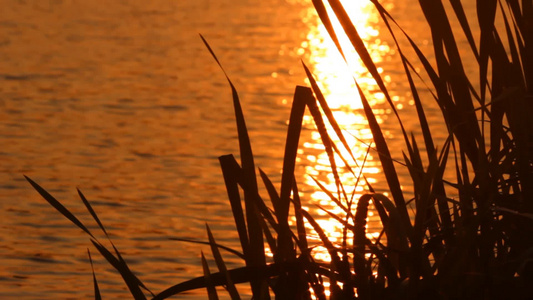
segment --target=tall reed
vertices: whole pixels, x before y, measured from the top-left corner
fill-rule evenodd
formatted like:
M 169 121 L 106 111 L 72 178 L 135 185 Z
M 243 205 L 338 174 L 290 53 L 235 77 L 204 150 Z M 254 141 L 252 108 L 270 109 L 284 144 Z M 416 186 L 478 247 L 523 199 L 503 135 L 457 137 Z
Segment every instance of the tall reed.
M 232 92 L 240 149 L 240 164 L 231 154 L 219 158 L 242 250 L 237 251 L 218 244 L 208 227 L 206 244 L 210 245 L 218 272 L 212 273 L 202 252 L 203 276 L 175 285 L 157 294 L 152 294 L 130 270 L 116 247 L 108 249 L 66 208 L 35 182 L 27 178 L 30 183 L 53 207 L 88 234 L 97 250 L 119 271 L 135 299 L 145 299 L 148 293 L 155 299 L 164 299 L 192 289 L 206 288 L 209 299 L 218 299 L 215 286 L 224 286 L 233 300 L 240 298 L 236 284 L 249 282 L 254 299 L 358 299 L 531 299 L 533 279 L 533 122 L 531 118 L 533 95 L 533 5 L 531 1 L 505 0 L 477 0 L 477 20 L 481 34 L 476 42 L 460 1 L 450 0 L 452 11 L 446 11 L 441 0 L 419 0 L 420 7 L 431 30 L 435 61 L 430 61 L 377 0 L 371 0 L 395 42 L 413 98 L 422 135 L 417 138 L 405 130 L 385 85 L 362 40 L 339 0 L 312 0 L 317 12 L 338 47 L 338 34 L 331 25 L 333 15 L 338 19 L 356 51 L 384 94 L 400 124 L 406 148 L 401 166 L 406 168 L 414 187 L 412 199 L 405 199 L 398 177 L 398 162 L 392 159 L 388 144 L 365 93 L 356 82 L 391 197 L 378 193 L 367 183 L 367 192 L 354 201 L 345 191 L 337 170 L 335 156 L 342 156 L 339 148 L 345 148 L 351 157 L 350 148 L 310 70 L 303 65 L 312 87 L 296 87 L 289 121 L 280 191 L 276 190 L 268 176 L 260 170 L 258 175 L 237 91 L 226 74 Z M 306 108 L 312 116 L 327 152 L 337 187 L 336 191 L 325 191 L 345 214 L 333 215 L 345 228 L 341 244 L 332 243 L 312 215 L 302 208 L 294 172 L 303 116 Z M 466 72 L 450 23 L 450 12 L 456 15 L 479 68 L 479 78 L 472 78 Z M 449 137 L 438 145 L 426 116 L 424 102 L 433 101 L 440 108 Z M 328 262 L 318 261 L 310 254 L 317 245 L 308 239 L 306 223 L 314 229 L 332 259 Z M 368 238 L 366 221 L 371 203 L 376 208 L 382 225 L 382 233 L 375 239 Z M 415 59 L 419 61 L 431 83 L 430 94 L 416 83 L 417 73 L 412 66 Z M 227 269 L 220 250 L 242 257 L 245 264 L 243 268 Z M 103 232 L 107 235 L 104 227 L 83 194 L 79 192 L 80 197 Z M 399 38 L 407 39 L 416 56 L 408 58 L 400 45 Z M 268 193 L 268 202 L 259 195 L 258 182 L 262 182 Z M 101 298 L 94 272 L 95 298 Z M 335 145 L 329 134 L 336 134 L 342 143 Z M 204 39 L 205 44 L 219 65 L 215 54 Z M 501 19 L 502 29 L 495 26 L 497 17 Z M 424 147 L 418 147 L 417 139 L 423 139 Z M 273 253 L 271 260 L 266 254 L 267 247 Z M 355 177 L 364 176 L 351 169 Z M 334 131 L 326 131 L 327 123 Z M 446 173 L 455 173 L 451 179 Z

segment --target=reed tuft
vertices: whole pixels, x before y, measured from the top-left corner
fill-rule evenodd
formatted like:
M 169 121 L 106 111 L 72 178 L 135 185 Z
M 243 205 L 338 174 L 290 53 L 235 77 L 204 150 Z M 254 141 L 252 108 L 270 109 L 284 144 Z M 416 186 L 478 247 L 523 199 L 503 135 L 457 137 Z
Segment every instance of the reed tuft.
M 406 149 L 401 163 L 391 158 L 391 151 L 364 90 L 357 84 L 373 140 L 389 190 L 390 197 L 377 192 L 366 182 L 365 193 L 356 200 L 347 193 L 339 177 L 335 156 L 341 156 L 347 168 L 350 157 L 343 157 L 339 148 L 344 148 L 353 160 L 353 154 L 310 70 L 303 65 L 312 87 L 296 87 L 289 121 L 280 192 L 261 169 L 257 175 L 252 149 L 237 91 L 227 75 L 233 98 L 240 150 L 240 163 L 230 154 L 219 159 L 242 250 L 238 251 L 217 244 L 208 226 L 206 244 L 210 246 L 218 271 L 212 273 L 202 252 L 204 275 L 175 285 L 155 295 L 132 273 L 114 244 L 110 250 L 99 242 L 84 224 L 58 201 L 30 178 L 25 178 L 49 204 L 86 233 L 97 250 L 121 274 L 134 299 L 164 299 L 193 289 L 206 288 L 209 299 L 218 299 L 216 287 L 222 285 L 233 299 L 240 299 L 236 284 L 249 283 L 255 299 L 366 299 L 532 299 L 533 278 L 533 121 L 530 116 L 533 111 L 533 6 L 531 1 L 505 0 L 477 0 L 477 16 L 466 16 L 460 1 L 451 1 L 451 11 L 447 11 L 441 0 L 418 2 L 432 33 L 434 62 L 430 60 L 378 1 L 371 0 L 395 42 L 413 98 L 422 135 L 415 136 L 405 130 L 400 113 L 395 109 L 388 91 L 358 32 L 339 0 L 312 0 L 319 16 L 341 52 L 337 36 L 345 33 L 383 93 L 399 123 Z M 316 182 L 345 214 L 340 216 L 329 212 L 344 228 L 342 243 L 332 243 L 314 217 L 302 207 L 294 172 L 303 116 L 307 108 L 313 118 L 328 155 L 337 188 L 332 192 Z M 462 56 L 450 25 L 450 14 L 457 18 L 478 67 L 479 78 L 473 78 L 465 70 Z M 425 112 L 427 105 L 437 106 L 441 111 L 448 138 L 443 141 L 436 141 Z M 367 218 L 370 205 L 376 208 L 383 230 L 377 238 L 371 239 L 367 236 Z M 409 174 L 413 186 L 412 199 L 407 200 L 399 184 L 398 168 Z M 243 259 L 246 267 L 227 269 L 220 250 L 224 250 Z M 317 261 L 310 252 L 319 245 L 326 248 L 331 258 L 330 262 Z M 80 198 L 95 221 L 108 238 L 106 230 L 84 195 L 79 191 Z M 308 239 L 305 223 L 311 226 L 320 238 L 319 244 Z M 407 57 L 399 39 L 407 41 L 416 57 Z M 479 24 L 480 37 L 476 40 L 469 25 L 474 20 Z M 339 19 L 344 32 L 336 32 L 331 24 L 331 18 Z M 265 201 L 259 193 L 258 181 L 265 185 L 269 200 Z M 412 63 L 415 59 L 423 66 L 422 75 L 415 72 Z M 430 87 L 418 85 L 418 77 L 429 77 Z M 201 37 L 214 59 L 223 68 L 207 41 Z M 95 299 L 101 298 L 94 272 Z M 337 146 L 329 135 L 334 133 L 342 143 Z M 365 175 L 349 169 L 358 181 Z M 271 260 L 266 254 L 267 247 L 273 253 Z M 289 226 L 289 219 L 295 220 L 295 226 Z

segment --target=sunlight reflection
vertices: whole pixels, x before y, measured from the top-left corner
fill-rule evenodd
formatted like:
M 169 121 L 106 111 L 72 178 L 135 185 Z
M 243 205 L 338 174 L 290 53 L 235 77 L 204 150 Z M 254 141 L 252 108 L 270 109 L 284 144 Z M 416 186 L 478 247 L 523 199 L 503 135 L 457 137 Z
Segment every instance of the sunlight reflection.
M 305 183 L 310 188 L 306 196 L 321 208 L 312 208 L 319 224 L 334 244 L 341 245 L 343 241 L 343 224 L 330 215 L 333 215 L 342 220 L 346 220 L 346 212 L 334 201 L 339 201 L 346 207 L 350 205 L 353 213 L 359 197 L 368 190 L 366 186 L 367 182 L 371 184 L 376 182 L 381 171 L 375 157 L 375 153 L 369 151 L 372 135 L 362 111 L 362 105 L 354 81 L 354 77 L 364 91 L 368 92 L 370 104 L 382 103 L 386 100 L 375 81 L 366 69 L 346 36 L 342 34 L 338 36 L 346 61 L 342 57 L 317 16 L 313 15 L 314 19 L 308 18 L 308 24 L 314 24 L 307 35 L 306 41 L 302 42 L 296 53 L 306 56 L 310 68 L 336 119 L 344 134 L 352 154 L 343 147 L 339 139 L 329 127 L 328 131 L 341 152 L 341 156 L 335 155 L 334 159 L 345 194 L 340 194 L 331 169 L 329 158 L 321 141 L 320 135 L 316 129 L 302 140 L 303 155 L 299 156 L 306 161 L 305 172 L 306 176 Z M 378 22 L 379 16 L 370 1 L 342 1 L 346 10 L 364 42 L 374 62 L 378 65 L 391 53 L 391 49 L 380 37 Z M 331 261 L 326 248 L 318 247 L 313 250 L 314 257 L 319 260 Z M 304 125 L 309 128 L 315 128 L 312 116 L 304 116 Z M 375 238 L 380 235 L 376 228 L 371 228 L 367 234 L 368 238 Z M 332 17 L 333 25 L 337 32 L 342 32 L 342 26 Z M 389 114 L 390 109 L 375 110 L 379 122 L 379 115 Z M 371 209 L 368 215 L 370 222 L 377 223 L 377 218 Z M 353 237 L 348 230 L 346 238 L 349 246 Z M 390 76 L 384 76 L 385 84 L 391 81 Z M 328 7 L 331 18 L 334 14 Z M 341 200 L 331 199 L 340 197 Z M 383 69 L 377 68 L 380 73 Z M 389 3 L 388 9 L 392 8 Z M 310 232 L 315 232 L 310 228 Z

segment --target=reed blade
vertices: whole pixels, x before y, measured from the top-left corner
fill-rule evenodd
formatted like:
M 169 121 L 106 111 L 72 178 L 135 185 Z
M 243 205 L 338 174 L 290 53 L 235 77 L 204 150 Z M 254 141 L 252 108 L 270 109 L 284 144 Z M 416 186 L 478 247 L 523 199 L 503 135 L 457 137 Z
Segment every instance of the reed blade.
M 216 243 L 213 235 L 208 225 L 206 223 L 206 228 L 208 236 L 209 241 L 213 255 L 219 271 L 225 277 L 226 281 L 225 286 L 232 299 L 240 299 L 239 294 L 229 274 L 225 263 L 220 252 Z M 214 284 L 213 287 L 214 290 Z
M 211 279 L 211 275 L 207 261 L 202 251 L 201 253 L 201 260 L 204 274 L 204 278 L 206 283 L 206 287 L 208 295 L 208 299 L 211 300 L 218 300 L 218 295 L 215 286 L 212 281 Z
M 342 184 L 337 168 L 335 158 L 335 154 L 333 148 L 333 143 L 328 133 L 321 113 L 316 103 L 316 101 L 314 98 L 308 100 L 307 105 L 315 123 L 317 129 L 320 135 L 323 146 L 324 145 L 334 179 L 337 190 L 340 199 L 342 195 L 347 200 L 347 196 Z
M 274 210 L 275 213 L 277 214 L 281 212 L 282 206 L 279 195 L 274 186 L 272 182 L 264 172 L 260 169 L 259 168 L 261 178 L 262 178 L 265 188 L 266 188 L 271 200 Z
M 39 194 L 53 207 L 65 217 L 89 235 L 90 237 L 95 238 L 85 225 L 57 200 L 43 188 L 31 179 L 24 175 L 26 179 Z
M 353 263 L 356 276 L 363 282 L 367 283 L 361 286 L 364 288 L 360 291 L 363 292 L 362 297 L 368 297 L 369 292 L 367 286 L 371 273 L 369 273 L 369 267 L 365 260 L 365 252 L 367 224 L 366 220 L 368 216 L 368 209 L 369 203 L 372 198 L 372 194 L 364 194 L 359 199 L 357 203 L 355 216 L 354 219 L 354 227 L 353 248 L 354 254 Z
M 307 211 L 302 209 L 301 212 L 302 214 L 307 220 L 319 236 L 324 246 L 327 250 L 331 258 L 336 270 L 341 271 L 347 269 L 341 264 L 341 260 L 337 252 L 339 251 L 337 249 L 329 239 L 324 231 L 312 216 Z
M 95 296 L 95 300 L 101 300 L 102 298 L 100 292 L 100 291 L 96 277 L 94 270 L 94 266 L 93 263 L 89 249 L 87 249 L 88 254 L 92 272 L 93 279 L 93 283 Z
M 278 276 L 282 273 L 287 271 L 287 270 L 296 268 L 299 263 L 295 262 L 296 263 L 271 264 L 260 267 L 244 267 L 228 270 L 230 276 L 235 284 L 246 283 L 252 281 L 264 281 L 270 278 Z M 201 276 L 179 283 L 168 288 L 155 296 L 152 300 L 159 300 L 166 299 L 179 294 L 189 291 L 204 288 L 206 287 L 204 276 Z M 211 278 L 214 285 L 219 286 L 225 284 L 225 277 L 221 272 L 211 273 Z M 329 275 L 328 271 L 320 268 L 311 269 L 322 274 Z
M 523 62 L 519 54 L 518 45 L 515 41 L 515 37 L 513 35 L 513 31 L 502 4 L 500 3 L 500 9 L 504 23 L 507 37 L 507 42 L 508 48 L 510 52 L 512 60 L 511 60 L 513 71 L 517 74 L 512 77 L 519 81 L 519 86 L 525 86 L 525 78 L 523 73 L 524 71 L 522 62 Z M 520 39 L 521 37 L 517 35 L 516 39 Z
M 354 226 L 352 224 L 348 223 L 347 218 L 343 218 L 343 216 L 335 212 L 335 213 L 329 210 L 318 204 L 315 204 L 315 206 L 326 214 L 330 216 L 330 217 L 338 222 L 343 225 L 345 229 L 352 231 L 354 230 Z
M 289 121 L 289 126 L 287 134 L 284 158 L 283 163 L 283 169 L 280 196 L 281 206 L 280 211 L 278 214 L 278 221 L 280 225 L 287 222 L 290 201 L 290 196 L 294 179 L 294 172 L 299 140 L 305 108 L 308 102 L 314 100 L 314 98 L 310 89 L 302 86 L 297 86 L 295 91 L 294 98 Z
M 244 256 L 247 258 L 250 254 L 248 250 L 249 241 L 248 238 L 248 234 L 241 201 L 238 184 L 238 174 L 234 170 L 239 167 L 232 154 L 219 157 L 219 161 L 221 166 L 225 184 L 232 211 Z
M 91 241 L 104 258 L 117 270 L 122 277 L 134 299 L 138 300 L 142 300 L 146 299 L 146 297 L 140 288 L 143 284 L 130 270 L 126 263 L 122 259 L 118 259 L 101 244 L 95 240 L 91 239 Z
M 328 13 L 323 1 L 321 0 L 312 0 L 312 2 L 318 15 L 320 19 L 324 25 L 329 35 L 333 41 L 342 56 L 344 57 L 344 54 L 341 47 L 339 42 L 335 31 L 331 22 L 331 20 Z
M 244 260 L 246 258 L 245 257 L 242 253 L 238 251 L 223 245 L 217 244 L 215 246 L 226 251 Z M 205 245 L 211 245 L 211 243 L 209 242 L 203 241 L 199 241 L 190 239 L 175 237 L 171 237 L 173 238 L 169 238 L 169 240 L 172 240 L 185 242 L 198 244 Z
M 488 73 L 489 59 L 492 45 L 491 44 L 495 16 L 497 4 L 497 0 L 489 0 L 484 3 L 477 1 L 477 8 L 478 22 L 480 30 L 480 46 L 479 54 L 480 58 L 479 60 L 480 90 L 482 99 L 485 99 L 486 88 L 488 85 L 487 77 Z
M 130 291 L 135 298 L 136 299 L 146 299 L 139 287 L 141 287 L 153 294 L 131 271 L 115 246 L 112 245 L 115 252 L 118 258 L 115 258 L 93 235 L 75 216 L 58 201 L 40 186 L 28 177 L 24 176 L 39 193 L 50 204 L 63 215 L 90 236 L 92 242 L 103 256 L 107 259 L 109 263 L 115 267 L 120 273 L 130 289 Z M 101 223 L 88 201 L 82 197 L 82 199 L 90 212 L 100 225 Z M 103 225 L 101 229 L 105 232 Z
M 386 210 L 385 214 L 380 213 L 380 218 L 382 222 L 384 230 L 387 236 L 387 247 L 393 251 L 388 253 L 390 260 L 399 272 L 401 278 L 406 278 L 408 273 L 407 268 L 409 245 L 409 238 L 408 233 L 411 228 L 407 228 L 401 216 L 401 213 L 391 200 L 382 194 L 374 193 L 372 196 L 375 207 L 382 207 Z
M 314 93 L 324 113 L 336 134 L 339 139 L 354 161 L 356 160 L 350 147 L 345 138 L 343 133 L 334 116 L 329 106 L 314 77 L 306 65 L 302 61 L 303 67 L 310 82 Z
M 77 189 L 77 191 L 82 201 L 93 218 L 96 221 L 100 228 L 108 238 L 109 240 L 109 236 L 105 228 L 94 210 L 89 202 L 81 191 L 82 190 Z
M 90 213 L 93 218 L 97 223 L 101 229 L 105 234 L 112 246 L 116 254 L 119 261 L 124 267 L 124 271 L 129 274 L 126 276 L 135 278 L 140 286 L 149 292 L 153 295 L 153 293 L 138 279 L 136 277 L 133 273 L 129 268 L 126 263 L 118 249 L 111 240 L 106 230 L 101 221 L 92 207 L 90 203 L 79 189 L 77 189 L 79 195 L 87 209 Z
M 224 70 L 216 55 L 202 35 L 200 35 L 202 40 L 215 60 L 219 65 L 227 79 L 232 91 L 233 104 L 236 119 L 241 160 L 243 176 L 242 180 L 246 180 L 248 188 L 244 190 L 245 211 L 248 234 L 248 248 L 245 252 L 247 264 L 254 266 L 260 266 L 265 264 L 266 260 L 264 250 L 264 243 L 261 223 L 257 220 L 260 216 L 254 203 L 257 201 L 258 189 L 255 171 L 255 167 L 251 145 L 245 121 L 238 94 L 233 84 Z M 268 294 L 265 294 L 264 289 L 260 288 L 266 284 L 252 282 L 252 287 L 254 295 L 263 299 L 269 298 Z
M 456 16 L 460 24 L 471 49 L 477 60 L 478 62 L 479 60 L 479 55 L 469 23 L 462 4 L 460 0 L 450 0 L 450 2 L 452 6 Z
M 277 251 L 280 261 L 285 261 L 291 259 L 294 255 L 292 240 L 292 236 L 288 221 L 290 203 L 291 203 L 290 197 L 294 181 L 294 175 L 296 159 L 300 135 L 305 108 L 308 102 L 314 99 L 311 89 L 297 85 L 295 92 L 289 120 L 289 125 L 287 133 L 282 172 L 280 195 L 280 207 L 276 214 L 280 227 L 280 231 L 278 237 L 278 247 Z
M 346 213 L 351 216 L 351 212 L 349 210 L 339 199 L 334 196 L 332 192 L 327 189 L 324 185 L 315 178 L 312 176 L 310 176 L 310 177 L 320 189 L 323 192 L 327 195 L 332 202 L 333 202 Z
M 358 32 L 344 8 L 340 0 L 328 0 L 337 18 L 342 26 L 344 31 L 350 40 L 352 45 L 359 55 L 362 61 L 375 80 L 380 89 L 382 90 L 386 98 L 392 103 L 392 100 L 389 99 L 389 94 L 385 85 L 365 45 Z M 394 110 L 394 106 L 390 107 Z
M 396 23 L 394 19 L 389 15 L 388 15 L 384 9 L 379 3 L 375 3 L 381 16 L 387 27 L 389 32 L 392 36 L 401 58 L 403 68 L 408 80 L 409 85 L 413 98 L 417 112 L 418 116 L 419 123 L 421 127 L 423 136 L 427 151 L 429 157 L 435 148 L 433 140 L 425 112 L 422 103 L 419 93 L 418 89 L 415 84 L 412 76 L 410 70 L 411 65 L 409 61 L 405 56 L 393 30 L 392 29 L 388 20 L 390 18 L 395 23 Z M 404 30 L 400 28 L 402 31 Z
M 409 220 L 409 216 L 406 205 L 400 185 L 397 173 L 392 160 L 390 152 L 383 134 L 375 116 L 363 92 L 358 84 L 356 83 L 363 105 L 364 109 L 373 137 L 383 170 L 389 188 L 400 214 L 400 217 L 404 225 L 402 225 L 410 231 L 411 225 Z
M 305 223 L 301 211 L 302 209 L 301 202 L 296 181 L 295 180 L 293 190 L 293 203 L 296 222 L 298 240 L 298 244 L 300 249 L 302 253 L 308 253 L 308 248 L 307 235 L 305 227 Z
M 328 0 L 337 18 L 342 25 L 343 29 L 363 63 L 372 76 L 384 96 L 397 119 L 407 147 L 410 147 L 408 137 L 404 128 L 403 124 L 386 86 L 363 41 L 340 0 Z

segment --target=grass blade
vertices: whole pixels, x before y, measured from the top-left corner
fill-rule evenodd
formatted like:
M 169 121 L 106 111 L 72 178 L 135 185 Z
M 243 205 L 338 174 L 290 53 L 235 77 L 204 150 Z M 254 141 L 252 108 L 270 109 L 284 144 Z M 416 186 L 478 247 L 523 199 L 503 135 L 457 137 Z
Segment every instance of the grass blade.
M 362 280 L 368 280 L 368 276 L 370 276 L 367 271 L 366 263 L 364 257 L 366 241 L 366 227 L 367 223 L 366 220 L 368 216 L 368 209 L 369 203 L 372 198 L 372 194 L 365 194 L 360 197 L 356 207 L 356 212 L 354 220 L 354 243 L 353 241 L 354 248 L 354 270 L 357 276 Z
M 222 275 L 223 274 L 226 280 L 225 286 L 232 299 L 241 299 L 238 292 L 228 272 L 224 261 L 221 255 L 214 238 L 210 229 L 206 223 L 206 228 L 212 252 L 219 271 Z
M 288 223 L 288 218 L 290 202 L 290 196 L 294 180 L 294 176 L 295 164 L 300 135 L 305 108 L 308 102 L 314 99 L 310 89 L 305 87 L 297 86 L 295 91 L 293 103 L 289 120 L 289 126 L 287 134 L 281 183 L 280 198 L 280 207 L 276 214 L 280 228 L 278 239 L 278 246 L 277 253 L 282 262 L 290 259 L 294 256 L 292 243 L 291 232 Z
M 380 211 L 380 218 L 382 222 L 384 230 L 387 236 L 387 247 L 392 250 L 388 254 L 390 260 L 399 272 L 401 278 L 406 278 L 408 273 L 406 267 L 409 247 L 408 228 L 407 229 L 404 222 L 401 218 L 401 214 L 392 201 L 382 194 L 376 193 L 372 195 L 376 208 L 381 207 L 385 208 L 388 213 L 383 215 Z
M 281 212 L 281 203 L 280 198 L 273 184 L 266 174 L 260 169 L 260 175 L 263 181 L 265 188 L 266 188 L 269 195 L 276 214 Z
M 328 133 L 323 120 L 322 115 L 316 103 L 316 101 L 313 97 L 313 99 L 308 101 L 307 105 L 315 123 L 317 129 L 320 135 L 321 139 L 326 151 L 334 178 L 337 189 L 338 190 L 339 198 L 341 198 L 341 194 L 347 198 L 341 181 L 337 169 L 333 148 L 333 143 Z
M 303 67 L 310 82 L 314 93 L 324 113 L 339 139 L 354 161 L 356 160 L 351 149 L 343 135 L 339 125 L 335 119 L 331 110 L 327 102 L 316 81 L 306 65 L 302 61 Z
M 334 29 L 328 14 L 325 6 L 322 0 L 312 0 L 312 2 L 318 15 L 325 27 L 329 35 L 335 44 L 340 53 L 343 57 L 344 59 L 344 54 L 341 47 Z
M 219 156 L 219 160 L 222 170 L 227 192 L 239 237 L 244 256 L 248 258 L 249 254 L 248 248 L 249 243 L 247 230 L 243 212 L 237 179 L 238 174 L 234 171 L 237 163 L 232 155 Z
M 109 263 L 113 265 L 122 276 L 130 289 L 130 291 L 135 298 L 136 299 L 145 299 L 144 293 L 138 288 L 141 287 L 152 293 L 130 270 L 120 254 L 117 248 L 113 245 L 114 250 L 118 257 L 116 258 L 101 244 L 97 240 L 87 228 L 67 209 L 58 201 L 39 185 L 29 178 L 25 176 L 25 177 L 30 183 L 39 193 L 46 200 L 55 208 L 68 219 L 85 232 L 91 236 L 91 240 L 103 256 L 107 259 Z M 88 202 L 82 194 L 80 194 L 85 204 L 95 219 L 99 224 L 105 233 L 105 230 L 96 214 Z
M 24 175 L 26 179 L 39 194 L 52 206 L 59 212 L 73 223 L 79 228 L 81 229 L 93 238 L 95 238 L 85 225 L 77 218 L 66 208 L 57 200 L 50 194 L 38 184 L 28 177 Z
M 289 263 L 276 263 L 267 265 L 260 267 L 244 267 L 228 270 L 230 276 L 235 284 L 250 282 L 251 280 L 260 281 L 266 281 L 266 279 L 278 276 L 288 270 L 297 268 L 301 268 L 300 262 L 293 262 Z M 154 297 L 153 300 L 159 300 L 166 299 L 175 295 L 192 290 L 203 288 L 205 288 L 205 278 L 202 276 L 171 286 Z M 219 286 L 225 284 L 225 279 L 224 275 L 218 272 L 211 274 L 212 281 L 215 286 Z M 311 265 L 309 271 L 321 274 L 325 276 L 332 276 L 330 271 L 320 267 Z
M 398 121 L 407 146 L 409 147 L 409 141 L 407 135 L 400 117 L 381 76 L 368 51 L 364 43 L 346 11 L 345 10 L 340 0 L 328 0 L 331 6 L 343 28 L 346 34 L 350 40 L 354 48 L 357 52 L 361 60 L 376 82 L 376 83 L 384 95 Z
M 93 263 L 89 249 L 87 249 L 88 254 L 91 266 L 92 273 L 93 277 L 93 281 L 95 296 L 95 300 L 99 300 L 103 299 L 101 297 L 100 291 L 97 280 L 95 275 Z
M 280 224 L 283 222 L 286 223 L 288 215 L 290 200 L 290 196 L 294 179 L 295 162 L 296 160 L 298 145 L 305 108 L 308 102 L 314 100 L 314 98 L 310 89 L 302 86 L 297 86 L 295 91 L 294 98 L 289 121 L 289 126 L 286 140 L 285 155 L 284 154 L 282 181 L 281 184 L 280 198 L 282 206 L 278 215 Z
M 122 259 L 117 258 L 102 245 L 94 240 L 90 240 L 93 244 L 106 260 L 119 272 L 135 300 L 143 300 L 147 298 L 145 296 L 139 287 L 143 284 L 139 280 L 130 270 Z
M 307 220 L 319 236 L 321 240 L 331 257 L 333 265 L 335 266 L 335 269 L 341 272 L 343 271 L 347 271 L 345 267 L 341 264 L 341 260 L 337 252 L 337 248 L 333 245 L 323 230 L 313 217 L 305 210 L 302 209 L 301 212 L 302 214 Z M 345 276 L 348 273 L 344 272 Z
M 218 244 L 216 244 L 216 247 L 227 251 L 231 253 L 244 260 L 245 258 L 245 256 L 240 252 L 228 247 Z M 174 238 L 168 238 L 171 240 L 180 241 L 205 245 L 211 245 L 210 242 L 200 241 L 198 241 L 190 239 L 173 237 Z
M 380 127 L 374 114 L 363 92 L 358 84 L 356 83 L 364 108 L 365 113 L 373 136 L 382 166 L 389 188 L 400 214 L 400 217 L 404 225 L 402 225 L 410 231 L 411 224 L 410 223 L 405 201 L 403 195 L 398 178 L 397 172 L 391 159 L 390 152 Z
M 101 229 L 109 239 L 109 238 L 108 234 L 100 220 L 92 207 L 84 195 L 81 191 L 82 190 L 77 189 L 77 191 L 80 197 L 87 209 L 90 213 L 93 218 L 97 223 Z
M 402 65 L 403 65 L 405 74 L 406 74 L 417 112 L 428 155 L 429 157 L 435 148 L 429 127 L 428 123 L 422 104 L 419 94 L 412 77 L 409 66 L 411 66 L 410 62 L 406 58 L 403 53 L 395 35 L 389 23 L 388 18 L 385 13 L 384 9 L 378 4 L 378 10 L 388 29 L 388 30 L 392 36 L 402 60 Z
M 304 224 L 303 216 L 301 212 L 302 206 L 301 208 L 301 203 L 297 185 L 295 180 L 293 190 L 293 203 L 296 222 L 298 241 L 299 246 L 302 253 L 308 253 L 308 246 L 306 230 Z
M 218 300 L 218 295 L 215 287 L 211 279 L 211 275 L 210 273 L 208 264 L 202 251 L 201 253 L 201 258 L 204 275 L 204 278 L 206 283 L 206 287 L 208 294 L 208 299 L 211 300 Z
M 233 104 L 235 113 L 238 134 L 241 162 L 243 175 L 242 179 L 246 181 L 248 188 L 244 190 L 245 211 L 248 228 L 248 253 L 245 252 L 247 264 L 254 266 L 260 266 L 265 265 L 266 261 L 264 250 L 264 242 L 262 232 L 262 226 L 258 220 L 260 216 L 253 201 L 257 201 L 258 189 L 255 171 L 255 167 L 251 145 L 242 109 L 237 91 L 211 48 L 203 36 L 199 35 L 211 54 L 222 70 L 227 79 L 232 91 Z M 253 294 L 261 299 L 269 299 L 268 293 L 265 294 L 264 289 L 260 286 L 265 286 L 267 283 L 261 283 L 251 282 Z
M 332 202 L 333 202 L 346 213 L 351 216 L 351 212 L 350 211 L 340 200 L 335 197 L 331 191 L 330 191 L 321 183 L 315 178 L 312 176 L 310 176 L 310 177 L 323 192 L 327 195 Z
M 390 98 L 385 85 L 365 45 L 359 34 L 350 19 L 343 6 L 339 0 L 328 0 L 336 16 L 343 28 L 346 34 L 350 40 L 355 50 L 356 50 L 364 64 L 375 80 L 380 89 L 382 90 L 385 95 L 385 97 Z M 395 106 L 392 106 L 393 111 Z M 392 103 L 392 100 L 389 101 Z
M 248 183 L 248 189 L 244 190 L 245 209 L 248 227 L 250 248 L 250 254 L 246 260 L 253 265 L 264 265 L 265 263 L 262 230 L 260 223 L 257 221 L 258 215 L 252 203 L 258 192 L 253 155 L 250 141 L 243 113 L 238 94 L 233 84 L 212 49 L 202 35 L 199 35 L 209 51 L 222 70 L 227 79 L 232 91 L 233 102 L 237 126 L 241 160 L 242 170 L 244 174 L 244 178 Z M 259 294 L 259 289 L 256 285 L 253 289 Z
M 479 61 L 479 55 L 469 24 L 464 10 L 460 0 L 450 0 L 450 2 L 453 8 L 462 28 L 465 35 L 473 53 L 478 61 Z

